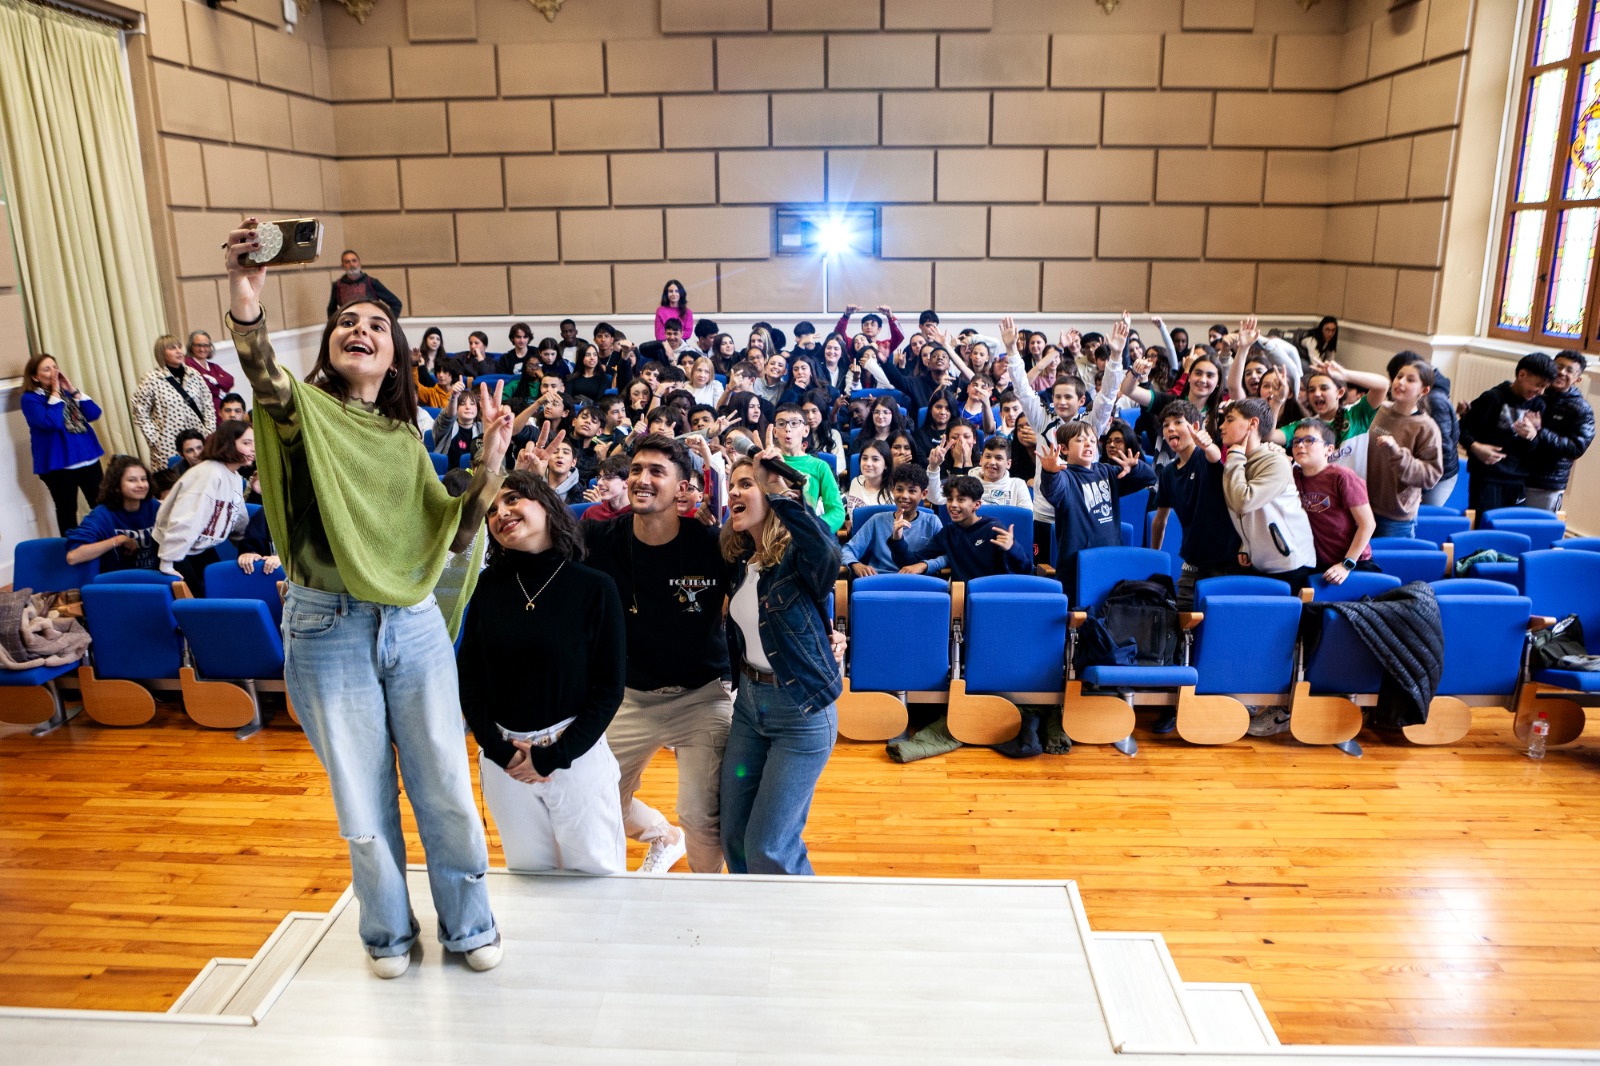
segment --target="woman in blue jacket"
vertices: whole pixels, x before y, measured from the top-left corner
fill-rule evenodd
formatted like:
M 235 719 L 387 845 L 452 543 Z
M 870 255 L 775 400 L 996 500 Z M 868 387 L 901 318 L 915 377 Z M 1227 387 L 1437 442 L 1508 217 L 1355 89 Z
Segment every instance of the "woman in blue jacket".
M 80 491 L 91 508 L 97 503 L 102 475 L 101 458 L 104 452 L 91 424 L 103 413 L 96 403 L 73 387 L 60 370 L 54 357 L 41 353 L 28 360 L 23 377 L 30 387 L 22 399 L 22 408 L 30 433 L 34 473 L 44 481 L 53 500 L 59 533 L 63 536 L 78 525 L 77 497 Z
M 729 873 L 812 874 L 803 834 L 814 789 L 835 743 L 837 731 L 836 700 L 843 687 L 823 609 L 839 567 L 840 551 L 836 538 L 804 504 L 781 494 L 769 494 L 768 476 L 754 458 L 736 460 L 729 474 L 729 519 L 721 534 L 721 552 L 733 570 L 726 632 L 737 698 L 721 770 L 721 836 Z M 779 451 L 771 446 L 758 458 L 778 458 Z

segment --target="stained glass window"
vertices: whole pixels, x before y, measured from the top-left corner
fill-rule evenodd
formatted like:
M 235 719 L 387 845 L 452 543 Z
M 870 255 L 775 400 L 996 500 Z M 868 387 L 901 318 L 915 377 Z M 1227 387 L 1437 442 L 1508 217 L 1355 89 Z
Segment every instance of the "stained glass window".
M 1531 327 L 1533 306 L 1545 217 L 1545 211 L 1521 211 L 1511 216 L 1511 220 L 1502 299 L 1497 323 L 1503 328 L 1525 332 Z
M 1564 188 L 1564 198 L 1571 200 L 1588 200 L 1600 195 L 1600 62 L 1585 64 L 1575 106 Z M 1545 197 L 1539 193 L 1530 199 L 1541 200 Z M 1547 79 L 1555 72 L 1539 76 Z
M 1542 65 L 1567 58 L 1571 53 L 1580 0 L 1543 0 L 1540 6 L 1540 16 L 1534 54 L 1534 65 Z
M 1528 98 L 1526 113 L 1526 134 L 1522 147 L 1522 163 L 1517 181 L 1516 199 L 1519 203 L 1542 202 L 1548 198 L 1560 134 L 1561 113 L 1565 98 L 1566 70 L 1555 70 L 1540 75 L 1534 79 Z
M 1597 228 L 1600 224 L 1600 209 L 1585 208 L 1561 212 L 1557 226 L 1556 252 L 1543 331 L 1548 335 L 1571 338 L 1581 337 L 1588 300 L 1596 243 Z

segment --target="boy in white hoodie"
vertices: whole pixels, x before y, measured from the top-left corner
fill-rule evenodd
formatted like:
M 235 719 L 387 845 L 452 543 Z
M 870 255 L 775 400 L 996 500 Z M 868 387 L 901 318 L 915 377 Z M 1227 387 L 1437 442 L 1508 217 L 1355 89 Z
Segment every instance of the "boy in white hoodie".
M 1221 442 L 1227 453 L 1224 463 L 1223 491 L 1230 513 L 1241 540 L 1239 563 L 1255 572 L 1289 582 L 1294 589 L 1302 588 L 1316 571 L 1315 547 L 1310 524 L 1304 511 L 1293 476 L 1293 466 L 1279 443 L 1263 441 L 1263 428 L 1271 434 L 1272 410 L 1266 401 L 1248 398 L 1230 404 L 1221 426 Z

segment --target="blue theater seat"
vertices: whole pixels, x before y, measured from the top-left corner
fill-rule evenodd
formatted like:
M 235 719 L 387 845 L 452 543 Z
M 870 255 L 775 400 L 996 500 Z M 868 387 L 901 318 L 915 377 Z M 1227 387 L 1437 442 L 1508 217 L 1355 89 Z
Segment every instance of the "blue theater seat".
M 1385 574 L 1396 577 L 1403 583 L 1414 581 L 1428 582 L 1449 576 L 1450 556 L 1445 550 L 1435 547 L 1429 542 L 1426 548 L 1396 548 L 1373 546 L 1372 561 Z
M 172 610 L 173 592 L 169 585 L 95 583 L 83 587 L 85 624 L 93 639 L 89 660 L 80 668 L 79 679 L 85 714 L 106 725 L 139 725 L 154 716 L 155 703 L 149 689 L 178 690 L 179 669 L 183 666 L 183 642 Z
M 1533 549 L 1531 538 L 1526 533 L 1507 530 L 1471 530 L 1451 534 L 1448 541 L 1453 547 L 1454 566 L 1459 567 L 1461 561 L 1481 551 L 1491 550 L 1512 556 L 1519 556 Z M 1490 562 L 1474 564 L 1464 576 L 1485 578 L 1510 582 L 1516 579 L 1518 565 L 1514 562 Z
M 262 723 L 257 687 L 283 688 L 284 652 L 279 628 L 261 598 L 208 598 L 175 601 L 171 608 L 188 644 L 194 666 L 185 666 L 180 674 L 186 712 L 198 723 L 206 727 L 237 729 L 240 740 L 259 729 Z
M 35 726 L 34 735 L 41 735 L 65 723 L 69 718 L 56 683 L 59 678 L 75 673 L 81 664 L 75 661 L 64 665 L 35 667 L 24 670 L 0 670 L 0 722 L 18 725 Z
M 1471 729 L 1473 706 L 1514 707 L 1519 684 L 1532 602 L 1511 590 L 1513 594 L 1465 595 L 1453 591 L 1438 598 L 1445 644 L 1440 681 L 1425 724 L 1405 726 L 1404 735 L 1416 744 L 1454 744 Z
M 441 476 L 449 471 L 449 457 L 445 454 L 430 451 L 428 454 L 436 474 Z
M 1012 527 L 1016 542 L 1021 545 L 1024 557 L 1030 560 L 1034 558 L 1034 515 L 1031 507 L 1022 507 L 1002 505 L 981 505 L 978 511 L 980 516 L 991 518 L 1002 527 L 1008 526 Z
M 1478 516 L 1478 529 L 1519 532 L 1529 537 L 1533 550 L 1547 549 L 1565 537 L 1566 528 L 1565 521 L 1552 512 L 1530 507 L 1509 507 L 1495 509 Z
M 1470 531 L 1472 522 L 1464 516 L 1457 513 L 1443 514 L 1431 514 L 1419 512 L 1416 528 L 1416 539 L 1428 540 L 1441 547 L 1448 542 L 1452 534 Z
M 1517 587 L 1509 583 L 1479 578 L 1451 578 L 1427 582 L 1437 597 L 1456 596 L 1517 596 L 1521 594 Z
M 1600 553 L 1600 537 L 1577 537 L 1573 538 L 1565 538 L 1551 545 L 1551 547 L 1567 550 L 1577 550 Z
M 74 566 L 66 562 L 67 547 L 65 537 L 32 539 L 18 542 L 14 548 L 12 588 L 17 589 L 31 589 L 34 593 L 59 592 L 81 588 L 100 572 L 98 559 Z
M 958 596 L 958 625 L 964 639 L 960 676 L 950 682 L 949 727 L 953 736 L 965 743 L 991 745 L 1013 740 L 1022 721 L 1016 703 L 1046 704 L 1059 709 L 1064 689 L 1069 612 L 1067 599 L 1056 579 L 1026 575 L 999 575 L 975 579 L 966 585 L 964 597 Z
M 1342 602 L 1359 600 L 1367 596 L 1375 597 L 1401 586 L 1403 582 L 1397 577 L 1387 574 L 1362 571 L 1354 571 L 1347 575 L 1344 582 L 1336 585 L 1328 583 L 1320 574 L 1313 576 L 1309 584 L 1313 594 L 1313 602 Z
M 206 599 L 257 599 L 266 606 L 274 627 L 281 626 L 283 606 L 278 584 L 286 579 L 282 567 L 269 574 L 264 573 L 264 564 L 258 560 L 253 566 L 250 574 L 245 574 L 235 562 L 220 562 L 209 565 L 205 570 Z
M 927 575 L 889 574 L 857 579 L 854 583 L 836 585 L 836 610 L 850 637 L 844 689 L 837 703 L 840 735 L 857 740 L 887 740 L 904 731 L 907 721 L 904 693 L 946 692 L 950 671 L 951 590 L 944 580 Z
M 1302 605 L 1286 584 L 1269 579 L 1221 577 L 1196 583 L 1196 608 L 1203 616 L 1196 630 L 1193 663 L 1199 679 L 1193 688 L 1179 689 L 1175 725 L 1180 736 L 1191 743 L 1212 744 L 1233 742 L 1244 735 L 1250 723 L 1248 705 L 1288 705 L 1293 684 Z M 1278 587 L 1251 594 L 1229 594 L 1225 582 L 1260 580 Z
M 1575 613 L 1583 629 L 1587 653 L 1600 653 L 1600 553 L 1562 550 L 1532 551 L 1518 558 L 1519 583 L 1535 615 L 1555 621 Z M 1549 745 L 1570 743 L 1582 734 L 1586 718 L 1583 708 L 1600 702 L 1600 672 L 1534 668 L 1518 707 L 1514 728 L 1518 737 L 1524 739 L 1534 717 L 1543 710 L 1550 721 Z

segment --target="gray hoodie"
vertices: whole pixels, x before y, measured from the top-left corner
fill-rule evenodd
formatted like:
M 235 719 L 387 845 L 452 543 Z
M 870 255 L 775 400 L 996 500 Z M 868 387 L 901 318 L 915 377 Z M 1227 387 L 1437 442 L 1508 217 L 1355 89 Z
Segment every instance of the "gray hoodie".
M 1251 568 L 1266 573 L 1280 573 L 1316 565 L 1313 536 L 1293 476 L 1293 466 L 1281 447 L 1271 442 L 1261 444 L 1248 458 L 1242 448 L 1233 448 L 1227 454 L 1224 465 L 1223 491 L 1235 526 L 1241 538 L 1241 551 L 1249 555 Z

